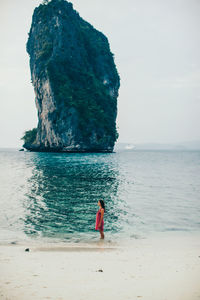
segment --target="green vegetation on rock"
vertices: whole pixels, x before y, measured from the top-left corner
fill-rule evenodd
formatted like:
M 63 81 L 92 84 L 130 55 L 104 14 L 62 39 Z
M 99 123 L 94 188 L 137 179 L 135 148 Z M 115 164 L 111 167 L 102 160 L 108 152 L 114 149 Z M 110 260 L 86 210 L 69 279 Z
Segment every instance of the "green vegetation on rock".
M 25 131 L 24 136 L 20 139 L 24 141 L 24 144 L 33 144 L 35 142 L 37 133 L 37 128 L 33 128 L 32 130 Z

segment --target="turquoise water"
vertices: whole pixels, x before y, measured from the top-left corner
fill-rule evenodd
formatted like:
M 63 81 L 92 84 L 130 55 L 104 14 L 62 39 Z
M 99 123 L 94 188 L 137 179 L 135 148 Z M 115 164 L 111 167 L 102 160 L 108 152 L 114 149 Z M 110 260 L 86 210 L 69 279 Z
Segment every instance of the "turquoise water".
M 70 154 L 21 152 L 14 150 L 0 150 L 0 203 L 1 207 L 0 224 L 0 242 L 6 242 L 21 241 L 29 239 L 40 241 L 70 242 L 89 241 L 99 239 L 99 233 L 94 230 L 98 199 L 104 199 L 106 206 L 104 221 L 105 237 L 110 238 L 131 238 L 144 237 L 156 232 L 177 231 L 200 231 L 200 151 L 124 151 L 108 154 Z

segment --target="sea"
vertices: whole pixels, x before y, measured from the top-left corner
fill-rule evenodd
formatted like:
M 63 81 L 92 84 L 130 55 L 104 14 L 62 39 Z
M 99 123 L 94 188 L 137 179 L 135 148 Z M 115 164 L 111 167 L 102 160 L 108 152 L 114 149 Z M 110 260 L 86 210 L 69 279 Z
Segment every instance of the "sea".
M 99 232 L 95 230 L 96 213 L 98 209 L 98 200 L 103 199 L 105 203 L 104 226 L 105 239 L 116 240 L 145 238 L 156 233 L 177 232 L 189 233 L 200 232 L 200 151 L 164 150 L 123 150 L 112 153 L 55 153 L 21 152 L 16 149 L 0 149 L 0 244 L 26 242 L 61 243 L 75 243 L 97 241 L 99 237 Z

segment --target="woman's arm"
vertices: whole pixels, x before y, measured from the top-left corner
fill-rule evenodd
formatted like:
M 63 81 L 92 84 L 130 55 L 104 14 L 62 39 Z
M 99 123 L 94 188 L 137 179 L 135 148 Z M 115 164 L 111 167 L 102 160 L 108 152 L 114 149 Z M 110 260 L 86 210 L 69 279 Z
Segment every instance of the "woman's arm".
M 101 212 L 101 216 L 98 226 L 99 228 L 101 225 L 101 221 L 102 223 L 104 213 L 104 209 L 102 207 Z

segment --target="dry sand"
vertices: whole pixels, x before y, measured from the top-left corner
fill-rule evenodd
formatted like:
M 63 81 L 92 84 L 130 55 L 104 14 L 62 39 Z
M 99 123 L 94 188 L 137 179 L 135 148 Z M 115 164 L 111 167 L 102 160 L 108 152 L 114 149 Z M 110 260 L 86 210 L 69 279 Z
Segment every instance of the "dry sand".
M 137 239 L 121 244 L 110 244 L 106 240 L 98 243 L 74 245 L 55 244 L 33 245 L 0 245 L 0 299 L 5 300 L 38 300 L 42 299 L 73 300 L 135 300 L 200 300 L 200 234 L 174 234 L 157 236 L 146 239 Z M 31 248 L 29 252 L 24 251 L 27 247 Z

